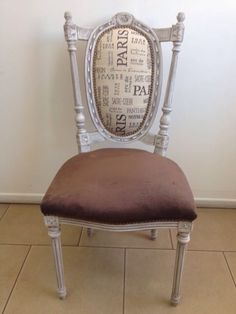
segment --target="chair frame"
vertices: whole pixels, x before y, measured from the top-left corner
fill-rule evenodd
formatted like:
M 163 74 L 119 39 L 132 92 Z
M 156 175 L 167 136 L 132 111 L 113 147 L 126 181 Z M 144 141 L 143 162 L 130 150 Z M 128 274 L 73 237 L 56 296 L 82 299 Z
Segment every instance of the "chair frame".
M 90 151 L 90 145 L 96 142 L 101 142 L 107 139 L 124 143 L 139 139 L 146 144 L 154 145 L 154 152 L 165 157 L 169 141 L 168 130 L 170 121 L 171 105 L 178 55 L 183 38 L 184 32 L 184 26 L 183 22 L 185 18 L 183 12 L 177 15 L 177 23 L 169 28 L 160 28 L 151 30 L 128 13 L 118 13 L 112 20 L 96 29 L 89 29 L 81 28 L 72 22 L 72 18 L 70 13 L 66 12 L 64 30 L 70 56 L 70 60 L 74 95 L 74 106 L 76 117 L 77 134 L 76 134 L 79 152 L 82 153 Z M 91 80 L 89 76 L 91 69 L 90 61 L 93 44 L 100 32 L 111 25 L 117 24 L 124 25 L 130 23 L 131 19 L 142 31 L 149 32 L 153 37 L 157 36 L 160 42 L 173 42 L 172 56 L 169 73 L 160 122 L 159 131 L 157 135 L 147 133 L 151 124 L 152 116 L 149 121 L 135 138 L 132 137 L 126 138 L 117 137 L 103 131 L 99 121 L 93 120 L 98 132 L 87 132 L 85 125 L 85 121 L 84 108 L 81 97 L 78 70 L 76 41 L 81 40 L 88 41 L 86 57 L 86 82 L 87 96 L 90 108 L 93 113 L 94 100 L 91 97 Z M 66 295 L 66 289 L 64 281 L 64 272 L 61 243 L 61 224 L 75 225 L 87 228 L 89 237 L 94 229 L 108 231 L 123 232 L 132 231 L 151 230 L 151 239 L 154 240 L 157 235 L 157 229 L 177 229 L 177 243 L 171 300 L 171 305 L 177 305 L 180 300 L 180 285 L 182 274 L 186 247 L 190 239 L 193 223 L 188 221 L 162 221 L 143 223 L 126 224 L 118 225 L 97 223 L 93 222 L 54 216 L 44 216 L 45 225 L 48 227 L 48 233 L 52 240 L 52 244 L 55 263 L 59 297 L 63 299 Z M 159 87 L 156 93 L 153 97 L 153 116 L 160 99 Z

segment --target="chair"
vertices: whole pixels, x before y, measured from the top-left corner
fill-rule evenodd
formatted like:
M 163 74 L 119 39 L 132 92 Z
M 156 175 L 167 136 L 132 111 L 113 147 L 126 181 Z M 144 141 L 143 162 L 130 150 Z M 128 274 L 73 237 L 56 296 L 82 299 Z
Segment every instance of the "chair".
M 177 14 L 177 23 L 169 28 L 151 29 L 127 13 L 118 13 L 110 20 L 94 29 L 80 28 L 73 23 L 71 14 L 66 11 L 64 30 L 70 57 L 76 116 L 77 138 L 79 154 L 66 161 L 59 170 L 48 189 L 41 203 L 41 208 L 52 244 L 55 262 L 59 297 L 63 299 L 66 295 L 60 235 L 60 224 L 76 225 L 88 228 L 88 235 L 92 236 L 93 229 L 122 232 L 127 231 L 150 230 L 152 239 L 156 238 L 158 228 L 177 228 L 177 244 L 171 303 L 177 305 L 180 299 L 180 283 L 186 246 L 189 241 L 193 220 L 197 217 L 192 193 L 186 178 L 177 164 L 165 157 L 169 140 L 168 131 L 170 119 L 172 95 L 178 56 L 184 33 L 183 22 L 185 18 L 183 13 Z M 159 129 L 156 135 L 149 132 L 155 117 L 160 99 L 162 80 L 162 60 L 161 45 L 165 42 L 173 42 L 172 56 Z M 85 79 L 88 107 L 96 132 L 88 132 L 85 123 L 84 105 L 82 104 L 79 81 L 76 44 L 78 40 L 88 41 L 85 59 Z M 155 148 L 151 152 L 140 149 L 131 149 L 126 146 L 136 141 L 140 141 Z M 91 144 L 109 141 L 117 144 L 117 148 L 105 148 L 91 151 Z

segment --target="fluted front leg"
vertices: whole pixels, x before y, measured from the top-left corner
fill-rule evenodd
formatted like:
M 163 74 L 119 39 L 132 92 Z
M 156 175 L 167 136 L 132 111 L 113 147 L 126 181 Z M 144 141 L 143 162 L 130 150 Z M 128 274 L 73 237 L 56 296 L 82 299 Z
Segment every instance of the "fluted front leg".
M 171 303 L 172 305 L 176 305 L 179 303 L 180 299 L 180 289 L 181 279 L 183 271 L 184 261 L 185 252 L 187 245 L 190 240 L 190 236 L 191 228 L 192 224 L 189 222 L 180 222 L 179 224 L 177 236 L 177 241 L 176 256 L 174 274 L 172 292 L 171 299 Z
M 57 281 L 59 298 L 63 300 L 66 296 L 66 288 L 64 282 L 64 271 L 62 254 L 61 241 L 61 234 L 59 221 L 58 217 L 49 216 L 45 216 L 45 223 L 48 228 L 48 234 L 51 238 L 52 242 L 52 246 L 55 264 Z

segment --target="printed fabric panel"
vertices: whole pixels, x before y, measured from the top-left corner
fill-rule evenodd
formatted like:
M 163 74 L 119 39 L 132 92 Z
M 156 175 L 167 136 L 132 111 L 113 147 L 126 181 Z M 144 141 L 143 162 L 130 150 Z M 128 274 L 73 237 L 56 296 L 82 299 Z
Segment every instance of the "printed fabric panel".
M 141 129 L 145 122 L 150 106 L 152 91 L 153 74 L 152 49 L 147 37 L 140 31 L 130 27 L 113 27 L 100 35 L 97 41 L 94 52 L 93 61 L 93 85 L 95 97 L 95 103 L 99 117 L 105 129 L 111 133 L 120 136 L 128 136 L 134 134 Z

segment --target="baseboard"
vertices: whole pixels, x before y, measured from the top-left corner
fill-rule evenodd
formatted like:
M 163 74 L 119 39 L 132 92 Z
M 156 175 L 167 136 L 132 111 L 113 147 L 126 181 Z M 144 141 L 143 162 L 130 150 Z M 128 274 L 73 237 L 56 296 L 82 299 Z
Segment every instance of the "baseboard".
M 39 194 L 33 193 L 0 193 L 0 203 L 20 203 L 39 204 L 43 198 L 43 194 L 37 193 Z M 236 210 L 236 199 L 226 198 L 206 198 L 196 197 L 195 200 L 197 207 L 210 208 L 235 208 Z
M 24 203 L 35 204 L 39 204 L 41 201 L 43 197 L 43 194 L 37 193 L 39 194 L 33 193 L 0 193 L 0 203 Z
M 236 209 L 236 199 L 226 198 L 204 198 L 196 197 L 195 200 L 197 207 L 210 208 L 232 208 Z

